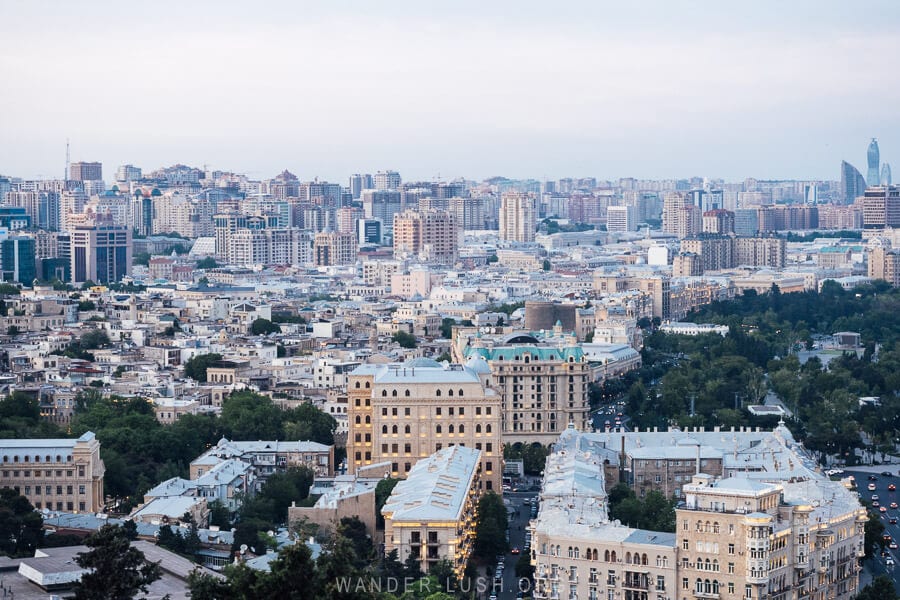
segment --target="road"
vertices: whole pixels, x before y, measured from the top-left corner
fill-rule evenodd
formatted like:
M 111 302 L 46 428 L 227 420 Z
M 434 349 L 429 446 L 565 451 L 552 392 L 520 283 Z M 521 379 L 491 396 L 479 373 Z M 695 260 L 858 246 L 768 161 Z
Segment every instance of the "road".
M 887 512 L 879 513 L 887 534 L 900 544 L 900 509 L 891 509 L 889 505 L 893 502 L 900 504 L 900 480 L 896 466 L 884 466 L 864 470 L 846 469 L 844 476 L 853 475 L 856 481 L 861 500 L 871 500 L 873 495 L 877 495 L 879 504 L 888 508 Z M 877 557 L 864 562 L 864 569 L 873 577 L 886 573 L 894 582 L 896 588 L 900 593 L 900 549 L 893 549 L 885 548 L 885 552 L 892 556 L 895 564 L 892 568 L 885 564 L 885 558 Z M 891 477 L 881 475 L 881 471 L 889 471 L 895 474 Z M 898 487 L 898 491 L 889 491 L 888 487 L 891 483 Z M 890 518 L 898 518 L 898 524 L 890 524 Z M 875 490 L 871 492 L 868 488 L 869 484 L 874 484 Z M 867 480 L 869 476 L 878 477 L 875 481 Z M 863 585 L 870 578 L 861 579 Z
M 524 552 L 526 530 L 531 517 L 529 499 L 538 495 L 536 491 L 528 492 L 504 492 L 504 498 L 510 500 L 510 507 L 517 510 L 519 514 L 515 514 L 510 518 L 509 541 L 510 549 L 517 548 L 521 551 L 518 556 L 508 552 L 505 558 L 505 568 L 503 574 L 503 579 L 502 591 L 498 590 L 498 600 L 514 600 L 519 589 L 520 583 L 515 575 L 515 566 L 520 557 Z M 529 596 L 530 582 L 521 582 L 521 589 L 525 592 L 525 596 Z

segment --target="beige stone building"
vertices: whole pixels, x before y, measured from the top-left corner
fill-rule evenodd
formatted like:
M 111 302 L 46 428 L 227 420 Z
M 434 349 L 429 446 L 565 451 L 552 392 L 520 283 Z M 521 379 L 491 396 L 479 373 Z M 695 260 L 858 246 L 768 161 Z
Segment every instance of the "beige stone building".
M 502 401 L 502 430 L 504 443 L 552 443 L 570 422 L 580 429 L 588 429 L 589 406 L 588 385 L 591 380 L 591 369 L 582 349 L 573 336 L 557 334 L 542 340 L 526 333 L 515 333 L 498 340 L 478 337 L 467 339 L 459 350 L 461 354 L 469 359 L 468 366 L 480 373 L 486 385 L 496 390 Z
M 644 600 L 709 599 L 714 600 L 848 600 L 856 593 L 867 515 L 856 494 L 823 476 L 786 428 L 780 426 L 773 431 L 744 430 L 614 432 L 583 434 L 570 427 L 560 436 L 545 470 L 539 515 L 533 522 L 532 562 L 536 568 L 536 599 L 561 600 L 621 598 Z M 608 519 L 606 492 L 621 479 L 643 494 L 652 488 L 684 499 L 676 510 L 675 534 L 635 530 Z
M 317 479 L 309 494 L 319 496 L 313 507 L 290 506 L 288 510 L 288 521 L 292 526 L 302 521 L 319 525 L 322 529 L 332 529 L 343 518 L 357 517 L 365 524 L 368 535 L 375 537 L 376 531 L 376 514 L 375 489 L 380 478 L 358 478 L 352 474 L 328 479 Z
M 357 473 L 361 470 L 405 478 L 417 462 L 446 447 L 463 446 L 481 451 L 480 456 L 484 489 L 499 491 L 502 477 L 501 404 L 500 396 L 483 385 L 478 373 L 470 368 L 456 364 L 441 364 L 429 359 L 419 358 L 404 364 L 364 364 L 350 374 L 348 389 L 349 405 L 348 409 L 349 431 L 347 450 L 350 473 Z
M 534 241 L 537 219 L 536 199 L 533 195 L 517 192 L 506 192 L 502 194 L 499 215 L 499 236 L 501 240 L 524 243 Z
M 97 512 L 102 510 L 104 502 L 103 477 L 106 469 L 100 455 L 100 443 L 91 431 L 76 439 L 9 439 L 0 441 L 0 455 L 2 462 L 0 473 L 0 487 L 12 488 L 27 498 L 35 508 L 62 511 Z
M 457 445 L 440 450 L 418 462 L 408 474 L 407 479 L 397 484 L 381 511 L 385 522 L 385 554 L 397 550 L 401 563 L 413 556 L 419 558 L 421 570 L 426 573 L 440 560 L 450 560 L 458 577 L 462 575 L 474 544 L 476 507 L 481 493 L 481 451 Z
M 414 258 L 426 262 L 442 264 L 453 264 L 457 256 L 460 230 L 454 216 L 447 211 L 431 209 L 422 211 L 409 209 L 393 216 L 393 246 L 395 258 Z

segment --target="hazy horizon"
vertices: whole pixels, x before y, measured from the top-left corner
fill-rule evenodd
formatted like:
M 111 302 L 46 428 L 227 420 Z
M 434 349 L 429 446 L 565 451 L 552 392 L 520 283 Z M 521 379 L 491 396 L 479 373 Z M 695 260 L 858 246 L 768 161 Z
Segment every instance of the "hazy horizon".
M 352 0 L 336 6 L 299 3 L 165 2 L 150 3 L 13 1 L 0 4 L 0 71 L 6 84 L 0 108 L 0 174 L 58 179 L 64 172 L 66 138 L 70 139 L 72 161 L 101 161 L 108 181 L 119 164 L 132 163 L 147 171 L 177 163 L 269 178 L 287 168 L 303 179 L 316 178 L 344 183 L 350 173 L 395 169 L 407 180 L 452 179 L 598 177 L 761 179 L 838 179 L 841 159 L 866 172 L 865 151 L 871 137 L 879 138 L 882 162 L 900 163 L 900 81 L 893 77 L 900 54 L 900 3 L 883 0 L 855 4 L 805 1 L 734 6 L 711 2 L 647 2 L 636 8 L 584 1 L 555 6 L 534 2 L 458 3 L 434 6 L 404 1 L 381 5 Z

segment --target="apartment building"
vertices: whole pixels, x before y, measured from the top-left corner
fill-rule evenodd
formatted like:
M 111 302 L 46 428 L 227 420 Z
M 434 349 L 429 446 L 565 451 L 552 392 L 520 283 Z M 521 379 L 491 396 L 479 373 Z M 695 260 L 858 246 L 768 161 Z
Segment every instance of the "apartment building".
M 502 194 L 499 216 L 499 235 L 501 240 L 524 243 L 534 241 L 535 235 L 537 210 L 535 197 L 528 194 L 516 192 L 507 192 Z
M 581 429 L 588 429 L 589 406 L 588 385 L 591 380 L 591 368 L 582 349 L 573 336 L 563 336 L 559 335 L 541 339 L 525 333 L 515 333 L 499 339 L 476 337 L 466 340 L 459 352 L 468 359 L 467 366 L 482 376 L 485 385 L 497 391 L 502 404 L 502 430 L 504 443 L 552 443 L 571 422 Z
M 91 431 L 76 439 L 12 439 L 0 440 L 0 455 L 2 462 L 0 473 L 0 487 L 12 488 L 27 498 L 35 508 L 63 511 L 97 512 L 102 510 L 104 501 L 103 479 L 105 467 L 100 455 L 100 443 Z
M 323 232 L 315 234 L 313 245 L 313 256 L 316 266 L 331 266 L 356 263 L 357 244 L 356 236 L 352 233 Z
M 545 470 L 539 515 L 533 523 L 532 563 L 536 566 L 536 598 L 563 600 L 613 598 L 648 600 L 696 599 L 751 600 L 850 599 L 856 592 L 867 516 L 856 495 L 839 483 L 825 478 L 783 424 L 772 431 L 745 430 L 614 432 L 586 434 L 569 427 L 559 438 Z M 675 492 L 684 501 L 676 510 L 675 534 L 631 529 L 608 519 L 606 493 L 621 477 L 641 493 L 652 488 L 665 494 Z
M 385 522 L 385 554 L 397 550 L 400 561 L 405 562 L 411 557 L 417 558 L 422 572 L 426 573 L 440 560 L 450 561 L 457 576 L 462 576 L 474 544 L 476 507 L 481 494 L 481 451 L 459 445 L 444 448 L 417 462 L 407 475 L 406 479 L 397 484 L 381 511 Z
M 500 490 L 502 465 L 501 418 L 501 396 L 484 386 L 478 372 L 467 366 L 456 364 L 442 364 L 429 359 L 419 358 L 403 364 L 363 364 L 350 374 L 348 388 L 349 409 L 348 461 L 351 474 L 369 470 L 397 477 L 407 477 L 417 462 L 446 447 L 463 446 L 480 451 L 482 479 L 486 490 Z
M 456 260 L 459 243 L 459 228 L 454 216 L 447 211 L 431 209 L 419 212 L 411 209 L 394 215 L 393 232 L 393 245 L 395 258 L 415 258 L 424 262 L 443 264 L 452 264 Z

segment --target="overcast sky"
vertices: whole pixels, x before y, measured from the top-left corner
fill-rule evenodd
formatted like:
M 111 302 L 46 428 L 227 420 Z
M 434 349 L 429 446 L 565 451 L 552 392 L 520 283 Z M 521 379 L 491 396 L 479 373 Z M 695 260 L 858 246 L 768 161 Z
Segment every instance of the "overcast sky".
M 865 153 L 870 137 L 879 137 L 882 159 L 900 167 L 900 4 L 897 0 L 737 2 L 642 1 L 640 9 L 623 7 L 628 2 L 346 1 L 320 2 L 157 0 L 142 2 L 0 0 L 0 173 L 26 177 L 61 177 L 65 165 L 65 139 L 70 138 L 72 160 L 101 160 L 108 180 L 118 164 L 131 163 L 150 170 L 177 162 L 270 177 L 286 167 L 304 179 L 317 177 L 345 183 L 348 174 L 396 168 L 405 179 L 512 177 L 556 178 L 568 176 L 620 177 L 839 178 L 839 162 L 845 158 L 865 173 Z

